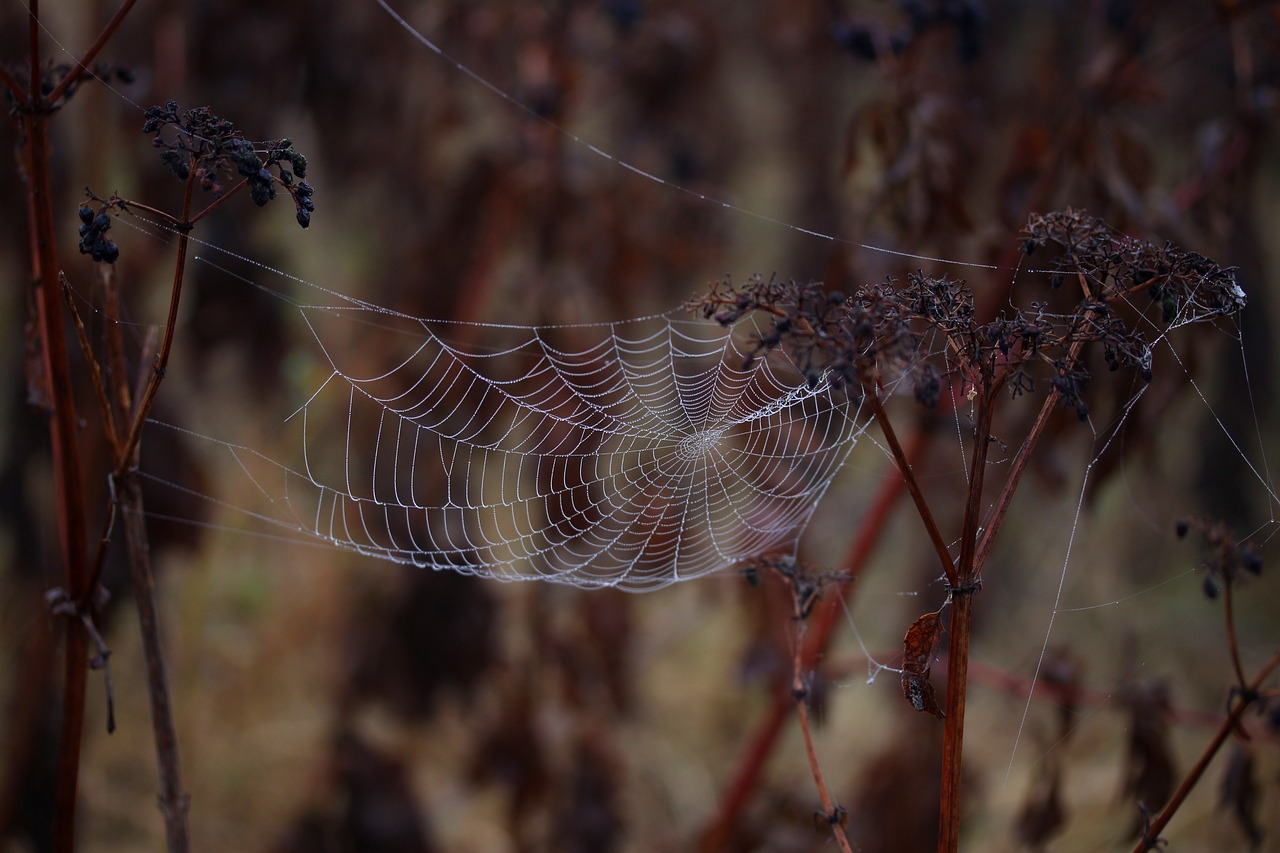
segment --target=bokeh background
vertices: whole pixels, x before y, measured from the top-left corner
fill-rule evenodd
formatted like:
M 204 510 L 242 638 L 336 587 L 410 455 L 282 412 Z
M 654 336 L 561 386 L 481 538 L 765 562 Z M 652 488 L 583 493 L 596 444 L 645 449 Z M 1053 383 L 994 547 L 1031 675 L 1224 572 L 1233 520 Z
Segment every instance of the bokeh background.
M 375 2 L 221 1 L 139 3 L 103 58 L 133 69 L 134 83 L 83 87 L 55 124 L 62 262 L 86 311 L 99 297 L 91 262 L 75 254 L 76 209 L 86 186 L 174 208 L 180 192 L 141 133 L 140 104 L 209 105 L 255 138 L 291 137 L 310 158 L 318 211 L 308 232 L 297 229 L 285 199 L 260 212 L 243 200 L 201 224 L 196 237 L 339 291 L 421 317 L 535 324 L 617 319 L 670 309 L 724 273 L 822 279 L 843 292 L 924 266 L 966 278 L 987 306 L 1006 300 L 1027 213 L 1083 207 L 1123 230 L 1234 265 L 1249 297 L 1242 336 L 1191 331 L 1175 342 L 1210 406 L 1245 452 L 1234 448 L 1173 360 L 1106 454 L 1066 411 L 1045 445 L 981 592 L 966 758 L 971 849 L 1125 850 L 1137 813 L 1125 778 L 1156 785 L 1180 778 L 1208 739 L 1229 687 L 1221 603 L 1205 600 L 1195 568 L 1204 553 L 1172 536 L 1175 519 L 1202 511 L 1256 536 L 1266 571 L 1236 602 L 1244 660 L 1258 667 L 1280 642 L 1273 550 L 1275 505 L 1245 466 L 1275 454 L 1275 235 L 1280 232 L 1280 4 L 1237 2 L 903 0 L 899 2 L 412 2 L 395 7 L 450 55 L 528 109 L 503 99 L 405 33 Z M 783 591 L 731 574 L 646 595 L 498 583 L 395 566 L 244 534 L 245 518 L 169 494 L 150 496 L 151 526 L 193 839 L 197 850 L 696 850 L 777 693 L 787 690 L 794 627 Z M 44 850 L 51 818 L 58 649 L 42 593 L 60 582 L 44 422 L 28 408 L 22 362 L 29 272 L 21 175 L 0 168 L 1 293 L 0 545 L 4 790 L 16 793 L 0 830 L 4 850 Z M 907 624 L 942 600 L 918 521 L 903 505 L 846 600 L 848 618 L 813 678 L 820 705 L 819 753 L 858 850 L 931 850 L 940 726 L 906 707 L 892 671 L 869 680 L 868 658 L 891 665 Z M 317 354 L 295 311 L 200 262 L 190 272 L 177 344 L 156 417 L 288 459 L 299 449 L 274 445 L 280 422 L 314 387 Z M 163 844 L 142 661 L 122 557 L 105 578 L 114 600 L 105 614 L 120 729 L 108 737 L 99 676 L 91 676 L 79 829 L 83 850 L 152 850 Z M 1228 747 L 1167 834 L 1178 850 L 1247 849 L 1230 779 L 1254 778 L 1264 847 L 1279 849 L 1276 740 L 1261 720 L 1249 747 Z M 733 850 L 810 850 L 830 847 L 794 720 L 789 719 L 725 844 Z M 804 537 L 805 557 L 838 568 L 887 466 L 870 442 L 857 451 Z M 118 224 L 119 268 L 134 341 L 162 322 L 172 253 L 166 241 Z M 145 438 L 143 468 L 216 499 L 247 506 L 235 473 L 167 430 Z M 964 484 L 957 437 L 943 425 L 920 470 L 952 530 Z M 87 45 L 113 3 L 42 3 L 46 50 Z M 1054 618 L 1046 673 L 1081 692 L 1075 705 L 1026 692 L 1047 634 L 1069 546 L 1063 611 Z M 0 13 L 0 61 L 23 63 L 27 8 L 8 2 Z M 860 249 L 862 243 L 1006 268 L 956 268 Z M 662 186 L 595 155 L 556 126 L 684 189 Z M 1014 443 L 1031 406 L 1001 423 Z M 906 404 L 894 413 L 908 429 L 918 414 Z

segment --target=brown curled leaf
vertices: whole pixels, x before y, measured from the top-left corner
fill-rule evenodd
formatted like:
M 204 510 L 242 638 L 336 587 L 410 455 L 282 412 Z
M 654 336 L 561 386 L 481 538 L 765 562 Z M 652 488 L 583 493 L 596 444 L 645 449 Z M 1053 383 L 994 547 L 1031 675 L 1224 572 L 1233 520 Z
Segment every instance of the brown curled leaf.
M 905 635 L 903 665 L 901 680 L 905 697 L 915 710 L 931 714 L 941 720 L 945 715 L 936 701 L 934 688 L 930 680 L 931 665 L 940 643 L 942 623 L 940 611 L 923 614 L 910 627 Z

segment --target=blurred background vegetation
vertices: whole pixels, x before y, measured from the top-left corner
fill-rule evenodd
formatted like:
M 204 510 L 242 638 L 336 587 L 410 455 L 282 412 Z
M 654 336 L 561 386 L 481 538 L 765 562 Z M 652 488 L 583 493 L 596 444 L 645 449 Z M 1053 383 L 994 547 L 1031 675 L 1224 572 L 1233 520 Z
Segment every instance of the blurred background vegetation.
M 179 191 L 140 132 L 142 104 L 208 105 L 258 140 L 288 136 L 310 157 L 318 211 L 306 233 L 283 211 L 237 205 L 202 223 L 195 236 L 336 290 L 417 316 L 534 324 L 622 318 L 669 309 L 726 272 L 820 279 L 845 292 L 924 263 L 858 248 L 862 243 L 1003 267 L 955 269 L 993 310 L 1006 298 L 1027 213 L 1083 207 L 1123 230 L 1236 265 L 1248 299 L 1241 350 L 1228 334 L 1192 335 L 1177 343 L 1210 403 L 1255 463 L 1276 450 L 1274 337 L 1280 220 L 1280 4 L 1197 0 L 809 2 L 412 2 L 396 8 L 454 58 L 557 125 L 688 193 L 641 179 L 503 100 L 415 41 L 373 2 L 141 2 L 103 56 L 136 74 L 118 93 L 86 84 L 54 123 L 62 264 L 84 304 L 95 301 L 94 270 L 73 248 L 84 185 L 173 208 Z M 789 679 L 790 608 L 778 589 L 727 576 L 645 595 L 483 582 L 241 536 L 203 501 L 181 506 L 170 492 L 148 508 L 199 523 L 151 525 L 194 845 L 198 850 L 692 850 L 711 821 L 766 709 Z M 1125 776 L 1178 780 L 1202 747 L 1229 688 L 1221 606 L 1201 594 L 1195 546 L 1173 541 L 1174 520 L 1196 510 L 1269 537 L 1275 509 L 1170 358 L 1145 400 L 1097 465 L 1071 552 L 1064 608 L 1117 603 L 1056 616 L 1047 676 L 1082 689 L 1077 706 L 1025 698 L 1052 613 L 1085 466 L 1101 449 L 1068 412 L 1043 452 L 980 595 L 966 759 L 972 849 L 1017 849 L 1050 837 L 1055 850 L 1122 849 L 1136 818 Z M 4 414 L 0 421 L 0 620 L 5 790 L 17 792 L 0 827 L 6 850 L 45 848 L 55 759 L 57 643 L 42 593 L 60 582 L 44 421 L 27 406 L 23 349 L 29 273 L 23 190 L 17 168 L 0 170 L 0 305 Z M 910 621 L 942 599 L 917 520 L 904 506 L 848 598 L 849 620 L 814 678 L 821 700 L 820 756 L 861 851 L 931 849 L 940 726 L 908 709 L 892 672 L 867 683 L 866 651 L 890 664 Z M 271 434 L 314 386 L 314 350 L 296 315 L 254 289 L 197 262 L 189 278 L 177 345 L 156 417 L 288 458 Z M 91 676 L 80 816 L 84 850 L 156 850 L 162 836 L 138 637 L 122 565 L 105 576 L 119 731 L 106 735 L 99 676 Z M 733 828 L 732 850 L 812 850 L 829 844 L 798 735 L 788 727 Z M 822 505 L 803 543 L 809 560 L 838 566 L 887 463 L 867 442 Z M 118 224 L 119 275 L 136 339 L 163 321 L 170 247 Z M 1231 747 L 1167 833 L 1178 850 L 1245 848 L 1248 829 L 1220 803 Z M 230 503 L 229 474 L 172 433 L 144 437 L 143 468 Z M 1267 571 L 1238 604 L 1245 659 L 1257 666 L 1277 646 L 1275 571 Z M 48 48 L 85 46 L 116 6 L 81 1 L 41 4 Z M 922 468 L 924 485 L 953 513 L 963 492 L 957 443 L 944 424 Z M 1280 839 L 1275 736 L 1250 746 L 1266 845 Z M 0 61 L 22 66 L 27 9 L 9 2 L 0 11 Z M 767 216 L 759 219 L 698 198 L 700 193 Z M 771 219 L 841 238 L 820 240 Z M 1033 806 L 1058 803 L 1060 824 Z

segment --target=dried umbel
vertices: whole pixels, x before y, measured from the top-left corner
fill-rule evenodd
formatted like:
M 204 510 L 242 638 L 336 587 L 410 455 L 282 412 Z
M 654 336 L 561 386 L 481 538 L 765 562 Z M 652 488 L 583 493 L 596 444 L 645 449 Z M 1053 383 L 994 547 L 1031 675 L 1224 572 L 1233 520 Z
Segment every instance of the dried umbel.
M 727 327 L 753 311 L 768 314 L 769 324 L 753 340 L 747 361 L 781 350 L 814 387 L 821 382 L 844 388 L 855 398 L 907 377 L 916 399 L 928 408 L 936 404 L 943 380 L 957 384 L 961 392 L 1007 389 L 1013 398 L 1045 386 L 1084 421 L 1090 413 L 1083 394 L 1091 373 L 1082 356 L 1085 345 L 1099 345 L 1109 369 L 1132 368 L 1147 382 L 1152 378 L 1152 348 L 1146 332 L 1233 314 L 1245 306 L 1245 294 L 1235 281 L 1234 271 L 1199 255 L 1121 235 L 1100 220 L 1077 210 L 1031 216 L 1022 248 L 1027 255 L 1050 246 L 1059 251 L 1049 261 L 1051 290 L 1061 289 L 1069 280 L 1079 287 L 1080 297 L 1068 310 L 1055 310 L 1048 299 L 1010 308 L 985 323 L 976 314 L 973 293 L 963 281 L 921 273 L 862 287 L 849 299 L 817 282 L 781 282 L 756 276 L 740 286 L 725 278 L 688 304 L 692 310 Z
M 153 134 L 153 145 L 161 151 L 161 159 L 178 178 L 185 180 L 194 170 L 203 190 L 218 193 L 224 191 L 218 176 L 232 172 L 247 181 L 251 199 L 261 208 L 276 196 L 278 186 L 286 189 L 294 199 L 299 225 L 307 227 L 314 209 L 313 189 L 305 180 L 307 168 L 307 159 L 292 147 L 291 139 L 282 139 L 259 143 L 251 142 L 229 121 L 218 117 L 206 107 L 180 111 L 178 104 L 172 101 L 146 109 L 143 133 Z

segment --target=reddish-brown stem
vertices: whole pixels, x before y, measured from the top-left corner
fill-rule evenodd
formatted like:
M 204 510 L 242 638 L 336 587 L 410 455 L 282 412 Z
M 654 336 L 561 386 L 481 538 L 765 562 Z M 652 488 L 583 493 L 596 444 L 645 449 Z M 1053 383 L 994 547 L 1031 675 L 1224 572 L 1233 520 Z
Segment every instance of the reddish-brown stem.
M 1224 616 L 1227 635 L 1229 653 L 1235 674 L 1237 683 L 1242 689 L 1247 685 L 1240 657 L 1234 619 L 1233 600 L 1233 580 L 1229 576 L 1224 579 Z
M 132 588 L 138 611 L 147 671 L 153 730 L 161 790 L 159 800 L 165 827 L 167 846 L 170 853 L 185 853 L 189 848 L 187 825 L 188 798 L 182 787 L 177 741 L 154 594 L 154 584 L 142 497 L 136 473 L 137 457 L 142 430 L 164 375 L 176 328 L 191 224 L 188 220 L 196 176 L 193 169 L 186 182 L 182 213 L 176 224 L 179 234 L 176 260 L 168 313 L 159 350 L 145 386 L 139 395 L 132 427 L 124 446 L 117 446 L 116 467 L 112 477 L 118 491 L 116 498 L 123 517 Z M 124 403 L 130 397 L 125 372 L 121 368 L 114 373 L 116 379 L 116 398 Z M 122 361 L 122 344 L 108 338 L 109 356 Z M 114 306 L 116 299 L 113 281 L 108 281 L 108 303 Z M 144 365 L 148 359 L 147 346 L 144 350 Z
M 952 586 L 948 658 L 947 683 L 938 842 L 938 850 L 953 853 L 958 850 L 960 833 L 963 743 L 973 599 L 978 575 L 975 560 L 978 525 L 982 507 L 982 497 L 989 446 L 989 437 L 995 402 L 994 393 L 988 386 L 980 392 L 967 498 L 965 508 L 958 575 L 961 583 Z
M 881 402 L 873 389 L 867 389 L 864 396 L 890 448 L 898 472 L 914 502 L 919 515 L 937 555 L 949 585 L 954 588 L 960 584 L 949 551 L 912 469 L 912 464 L 904 452 Z
M 964 721 L 966 703 L 973 594 L 963 594 L 951 598 L 950 636 L 947 659 L 947 687 L 942 764 L 942 782 L 939 814 L 938 851 L 956 852 L 959 846 L 961 789 Z
M 1024 439 L 1010 466 L 1010 472 L 991 512 L 981 538 L 977 544 L 972 567 L 976 577 L 980 575 L 993 547 L 995 538 L 1002 526 L 1020 481 L 1026 470 L 1033 452 L 1061 398 L 1061 393 L 1055 385 L 1049 391 L 1033 425 Z M 1071 345 L 1067 358 L 1069 364 L 1077 360 L 1085 342 L 1077 338 Z M 1094 320 L 1094 312 L 1090 310 L 1084 314 L 1086 323 Z
M 76 332 L 81 351 L 89 367 L 95 394 L 109 445 L 113 452 L 118 452 L 119 441 L 115 426 L 113 412 L 106 394 L 106 389 L 100 364 L 94 353 L 80 314 L 76 308 L 69 284 L 64 273 L 59 272 L 60 289 Z
M 132 426 L 116 460 L 116 475 L 121 478 L 132 467 L 135 453 L 146 421 L 165 373 L 175 333 L 188 249 L 190 224 L 188 220 L 197 173 L 192 169 L 186 182 L 181 216 L 178 225 L 178 246 L 168 312 L 161 342 L 150 377 L 137 403 Z
M 87 644 L 78 620 L 67 618 L 65 622 L 63 718 L 55 799 L 54 834 L 53 850 L 58 851 L 73 851 L 75 847 L 75 819 L 81 740 L 82 736 L 87 673 Z
M 58 265 L 51 195 L 50 148 L 46 103 L 40 98 L 39 3 L 31 0 L 29 42 L 31 75 L 28 111 L 20 120 L 26 158 L 37 330 L 44 372 L 42 394 L 50 410 L 49 428 L 66 592 L 75 601 L 83 593 L 86 547 L 82 482 L 74 400 L 60 298 L 54 280 Z M 54 849 L 68 851 L 74 849 L 75 815 L 87 669 L 86 643 L 78 619 L 65 619 L 63 708 L 55 805 Z
M 831 827 L 833 836 L 843 853 L 852 853 L 852 849 L 845 833 L 840 811 L 830 794 L 822 774 L 816 749 L 813 740 L 811 727 L 808 714 L 808 692 L 804 685 L 800 646 L 800 637 L 797 637 L 792 688 L 793 697 L 811 771 L 822 802 L 824 815 Z
M 778 691 L 743 752 L 743 757 L 727 789 L 715 818 L 703 832 L 697 848 L 705 853 L 722 850 L 731 836 L 732 826 L 749 801 L 758 784 L 765 764 L 774 747 L 792 705 L 792 697 L 783 689 Z M 842 563 L 852 577 L 860 574 L 873 552 L 904 489 L 904 478 L 894 469 L 886 472 Z M 810 618 L 811 630 L 805 632 L 801 664 L 808 669 L 825 653 L 844 610 L 842 604 L 850 588 L 847 581 L 836 593 L 825 598 Z M 905 457 L 912 465 L 922 455 L 930 435 L 928 429 L 920 429 L 905 451 Z
M 84 73 L 114 35 L 119 26 L 135 4 L 137 0 L 126 0 L 87 50 L 76 60 L 76 64 L 50 93 L 46 103 L 55 104 Z M 36 17 L 35 4 L 33 4 L 32 18 Z
M 1194 766 L 1189 772 L 1160 813 L 1152 819 L 1134 849 L 1134 853 L 1142 853 L 1159 847 L 1159 836 L 1186 799 L 1228 737 L 1239 725 L 1244 713 L 1259 696 L 1259 692 L 1263 683 L 1280 663 L 1280 652 L 1278 650 L 1244 691 L 1236 696 L 1230 712 L 1222 723 Z
M 982 512 L 982 501 L 990 440 L 990 432 L 997 392 L 989 386 L 982 389 L 978 400 L 977 419 L 963 522 L 958 572 L 959 583 L 953 582 L 952 589 L 971 585 L 977 581 L 979 567 L 975 559 L 978 542 L 977 535 Z
M 120 204 L 123 209 L 130 211 L 140 210 L 165 222 L 169 227 L 177 229 L 181 223 L 180 219 L 167 212 L 144 203 L 129 199 L 119 199 Z
M 39 0 L 30 0 L 28 22 L 28 45 L 29 71 L 27 108 L 34 111 L 44 106 L 40 95 L 42 84 L 40 72 L 41 59 L 40 42 L 40 7 Z
M 246 178 L 221 194 L 212 202 L 192 217 L 186 224 L 187 229 L 193 226 L 227 202 L 230 199 L 236 195 L 248 185 Z
M 188 797 L 182 788 L 176 731 L 164 662 L 158 615 L 155 607 L 154 588 L 142 497 L 136 474 L 132 471 L 120 480 L 119 497 L 130 567 L 131 584 L 138 611 L 146 663 L 153 730 L 160 783 L 159 805 L 164 819 L 167 848 L 171 853 L 184 853 L 189 847 L 187 828 Z
M 221 194 L 212 202 L 193 216 L 187 218 L 187 212 L 185 208 L 183 217 L 176 217 L 167 212 L 147 204 L 130 199 L 119 199 L 122 208 L 131 211 L 141 211 L 161 220 L 181 234 L 188 232 L 198 223 L 242 191 L 247 184 L 247 178 L 242 180 Z M 188 178 L 187 199 L 188 205 L 194 185 L 194 178 Z M 193 175 L 196 170 L 193 166 L 191 170 Z

